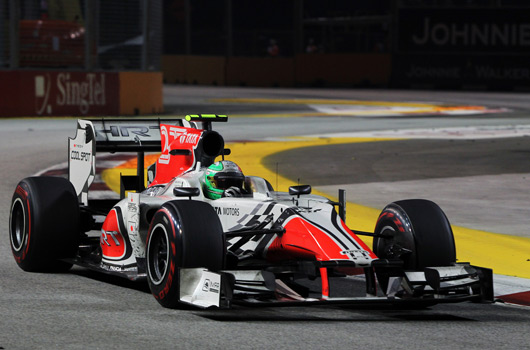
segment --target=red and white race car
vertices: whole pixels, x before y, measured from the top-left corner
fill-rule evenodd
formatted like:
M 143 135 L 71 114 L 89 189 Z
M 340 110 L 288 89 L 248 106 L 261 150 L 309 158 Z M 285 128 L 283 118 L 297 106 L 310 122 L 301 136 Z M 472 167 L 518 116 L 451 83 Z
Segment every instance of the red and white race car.
M 77 135 L 69 140 L 69 179 L 58 177 L 29 177 L 19 183 L 13 195 L 9 231 L 12 251 L 18 266 L 27 271 L 53 271 L 69 269 L 73 264 L 133 280 L 147 280 L 152 293 L 161 305 L 172 308 L 187 304 L 203 307 L 228 307 L 233 305 L 388 304 L 423 306 L 446 302 L 474 301 L 493 302 L 492 270 L 457 262 L 453 235 L 448 219 L 435 203 L 425 200 L 405 200 L 392 203 L 382 210 L 373 232 L 354 231 L 345 225 L 343 192 L 338 203 L 312 194 L 310 185 L 291 186 L 288 193 L 274 191 L 269 182 L 258 176 L 244 176 L 238 166 L 223 159 L 230 154 L 221 135 L 212 130 L 212 122 L 226 122 L 227 116 L 209 115 L 192 115 L 182 119 L 162 120 L 152 119 L 119 119 L 78 120 Z M 121 176 L 122 200 L 89 199 L 89 188 L 96 175 L 96 152 L 138 152 L 138 172 L 136 176 Z M 148 168 L 148 186 L 144 188 L 144 152 L 161 152 L 157 162 Z M 360 239 L 359 235 L 374 236 L 372 250 Z

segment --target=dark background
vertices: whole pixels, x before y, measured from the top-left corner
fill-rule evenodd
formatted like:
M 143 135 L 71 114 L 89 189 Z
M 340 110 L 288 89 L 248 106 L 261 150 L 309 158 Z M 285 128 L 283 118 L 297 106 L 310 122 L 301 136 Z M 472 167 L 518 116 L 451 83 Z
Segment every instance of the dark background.
M 240 0 L 209 1 L 205 0 L 164 0 L 164 54 L 236 57 L 268 57 L 267 48 L 272 38 L 280 48 L 280 57 L 288 58 L 307 53 L 308 44 L 313 41 L 315 48 L 314 53 L 322 55 L 351 54 L 381 54 L 391 56 L 391 73 L 386 87 L 406 88 L 479 89 L 502 90 L 528 90 L 530 83 L 530 2 L 519 0 L 379 0 L 375 1 L 259 0 L 252 1 Z M 425 42 L 417 43 L 412 38 L 422 38 L 426 19 L 432 31 Z
M 0 70 L 31 69 L 103 70 L 116 71 L 125 70 L 162 71 L 166 83 L 262 86 L 303 86 L 468 89 L 529 91 L 530 84 L 530 1 L 520 0 L 274 0 L 0 0 Z M 272 63 L 268 47 L 275 42 L 279 51 Z

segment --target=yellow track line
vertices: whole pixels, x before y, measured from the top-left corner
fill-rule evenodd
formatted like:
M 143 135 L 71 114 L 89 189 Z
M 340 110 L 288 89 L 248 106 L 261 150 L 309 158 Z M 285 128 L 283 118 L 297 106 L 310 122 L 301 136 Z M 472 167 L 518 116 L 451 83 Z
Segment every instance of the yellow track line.
M 492 268 L 495 273 L 520 277 L 530 278 L 530 238 L 506 235 L 453 226 L 457 250 L 457 257 L 459 261 L 470 262 L 475 265 Z M 275 153 L 298 148 L 337 144 L 367 142 L 382 141 L 381 139 L 369 138 L 289 138 L 293 141 L 280 142 L 272 141 L 233 143 L 226 145 L 233 150 L 230 159 L 240 165 L 246 175 L 257 175 L 268 179 L 280 191 L 286 191 L 295 181 L 275 173 L 273 169 L 267 168 L 263 163 L 264 158 Z M 374 229 L 376 220 L 381 210 L 347 202 L 347 225 L 352 228 L 364 231 L 370 231 Z M 126 173 L 134 173 L 135 166 L 131 166 L 131 169 L 107 169 L 102 175 L 104 181 L 114 190 L 119 190 L 119 172 Z M 329 196 L 319 191 L 312 191 L 318 195 Z M 363 238 L 371 246 L 371 239 Z

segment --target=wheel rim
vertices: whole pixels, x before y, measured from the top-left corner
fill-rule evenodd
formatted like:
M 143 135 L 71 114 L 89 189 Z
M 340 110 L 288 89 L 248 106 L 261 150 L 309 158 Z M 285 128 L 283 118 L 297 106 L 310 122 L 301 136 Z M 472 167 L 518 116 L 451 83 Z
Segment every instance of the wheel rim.
M 393 242 L 395 234 L 395 230 L 392 226 L 388 225 L 386 225 L 381 229 L 380 233 L 383 235 L 387 236 L 391 236 L 393 238 L 381 238 L 377 240 L 377 245 L 375 250 L 378 252 L 378 256 L 388 258 L 388 257 L 392 258 L 395 257 L 390 254 L 387 253 L 389 253 L 389 249 L 393 244 L 395 242 Z
M 163 225 L 159 224 L 153 230 L 148 243 L 148 272 L 151 282 L 156 285 L 161 284 L 167 274 L 169 259 L 169 248 L 168 250 L 169 241 L 167 231 Z
M 376 238 L 374 247 L 374 251 L 378 257 L 383 258 L 399 259 L 403 260 L 405 269 L 414 269 L 416 265 L 415 246 L 414 237 L 412 231 L 412 226 L 406 214 L 392 207 L 388 207 L 383 211 L 392 214 L 379 222 L 376 228 L 376 233 L 385 235 L 390 237 L 380 238 Z
M 25 212 L 23 204 L 21 199 L 17 198 L 12 205 L 10 225 L 10 235 L 12 247 L 17 252 L 21 250 L 27 238 L 27 234 L 25 228 Z

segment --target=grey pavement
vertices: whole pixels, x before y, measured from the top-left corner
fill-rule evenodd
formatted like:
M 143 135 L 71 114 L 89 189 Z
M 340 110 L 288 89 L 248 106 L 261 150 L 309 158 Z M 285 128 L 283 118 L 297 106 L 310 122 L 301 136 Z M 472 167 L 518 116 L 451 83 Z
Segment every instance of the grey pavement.
M 0 121 L 0 156 L 2 181 L 0 185 L 0 268 L 0 348 L 9 349 L 61 348 L 66 349 L 169 349 L 224 349 L 228 348 L 249 349 L 277 348 L 294 349 L 326 349 L 370 347 L 411 350 L 428 348 L 445 349 L 511 349 L 523 347 L 530 342 L 530 314 L 527 308 L 507 306 L 501 304 L 487 305 L 478 304 L 440 305 L 424 310 L 370 310 L 332 307 L 260 309 L 250 308 L 237 308 L 233 310 L 170 310 L 160 307 L 143 284 L 103 277 L 80 268 L 64 274 L 26 273 L 19 269 L 11 255 L 7 231 L 11 196 L 19 179 L 66 160 L 67 136 L 73 136 L 76 121 L 69 119 L 13 119 Z M 385 130 L 390 128 L 483 124 L 529 123 L 523 112 L 530 102 L 521 95 L 495 94 L 488 99 L 488 94 L 444 93 L 441 102 L 464 100 L 474 103 L 481 100 L 523 108 L 517 114 L 481 117 L 388 118 L 378 119 L 330 117 L 318 118 L 233 118 L 222 128 L 227 131 L 227 140 L 231 140 L 358 130 Z M 427 93 L 343 90 L 295 90 L 180 87 L 169 87 L 165 90 L 167 101 L 176 104 L 186 101 L 201 105 L 206 97 L 245 96 L 296 96 L 388 99 L 405 100 L 429 97 Z M 473 174 L 497 187 L 504 182 L 515 182 L 512 176 L 526 176 L 522 172 L 485 175 Z M 523 200 L 524 190 L 510 187 L 507 191 L 512 193 L 516 204 Z M 405 192 L 410 179 L 394 179 Z M 445 177 L 435 181 L 450 181 L 450 187 L 463 178 Z M 436 179 L 431 178 L 417 183 L 427 187 Z M 253 106 L 253 113 L 263 112 L 260 106 Z M 349 192 L 359 195 L 360 191 L 353 187 Z M 198 112 L 184 109 L 184 113 Z

